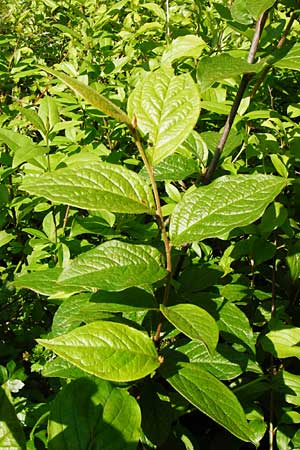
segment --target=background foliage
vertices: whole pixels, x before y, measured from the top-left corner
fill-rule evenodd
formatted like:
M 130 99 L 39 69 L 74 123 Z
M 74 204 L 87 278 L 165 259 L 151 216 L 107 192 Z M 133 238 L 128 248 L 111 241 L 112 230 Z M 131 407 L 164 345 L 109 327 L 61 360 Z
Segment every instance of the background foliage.
M 300 268 L 299 216 L 300 114 L 298 87 L 300 79 L 299 0 L 136 1 L 105 1 L 0 0 L 0 225 L 0 449 L 80 449 L 245 450 L 250 448 L 287 450 L 300 448 L 299 284 Z

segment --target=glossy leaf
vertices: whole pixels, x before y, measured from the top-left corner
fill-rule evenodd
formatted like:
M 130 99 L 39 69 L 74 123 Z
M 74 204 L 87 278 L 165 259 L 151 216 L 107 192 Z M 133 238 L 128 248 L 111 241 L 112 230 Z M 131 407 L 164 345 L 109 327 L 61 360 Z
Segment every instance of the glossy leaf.
M 26 443 L 25 436 L 22 429 L 14 408 L 10 401 L 6 392 L 4 388 L 0 386 L 0 446 L 1 450 L 26 450 Z
M 72 78 L 67 75 L 63 73 L 47 67 L 41 67 L 41 69 L 51 74 L 57 78 L 84 98 L 84 100 L 107 115 L 119 121 L 131 126 L 131 121 L 125 112 L 120 109 L 119 107 L 89 86 L 76 79 Z
M 197 122 L 200 111 L 200 102 L 198 89 L 190 75 L 186 74 L 175 76 L 171 68 L 162 68 L 154 72 L 149 74 L 142 80 L 129 97 L 128 106 L 128 112 L 131 118 L 137 117 L 137 126 L 144 134 L 148 135 L 153 148 L 149 148 L 148 153 L 149 160 L 154 166 L 170 155 L 175 152 L 176 148 L 187 138 Z
M 223 239 L 227 237 L 230 231 L 237 227 L 248 225 L 258 219 L 264 212 L 269 203 L 277 196 L 286 184 L 286 181 L 279 177 L 257 174 L 259 175 L 240 175 L 224 176 L 219 178 L 209 185 L 200 187 L 191 193 L 187 193 L 176 207 L 172 215 L 170 227 L 171 240 L 174 245 L 179 245 L 189 242 L 202 240 L 208 238 L 219 238 Z
M 16 278 L 11 284 L 17 288 L 26 288 L 38 293 L 46 296 L 50 296 L 54 298 L 64 298 L 69 296 L 81 290 L 76 286 L 74 286 L 70 283 L 58 284 L 57 281 L 59 275 L 61 274 L 62 270 L 61 268 L 50 268 L 52 269 L 41 270 L 23 274 Z
M 171 385 L 184 397 L 200 410 L 240 439 L 252 443 L 254 439 L 253 434 L 246 420 L 245 414 L 240 404 L 234 394 L 226 386 L 207 371 L 194 364 L 188 363 L 181 363 L 177 368 L 163 373 Z
M 280 393 L 285 395 L 286 402 L 294 405 L 298 407 L 300 406 L 300 376 L 289 372 L 285 370 L 280 370 L 277 374 L 273 380 L 273 385 L 272 387 Z
M 197 70 L 198 79 L 202 90 L 205 90 L 212 86 L 214 82 L 221 81 L 230 78 L 235 78 L 246 73 L 258 73 L 262 68 L 262 63 L 250 64 L 244 59 L 240 58 L 236 58 L 228 54 L 224 53 L 223 54 L 214 56 L 204 56 L 199 62 Z
M 154 174 L 156 181 L 162 181 L 173 180 L 171 181 L 183 180 L 192 174 L 199 172 L 199 168 L 197 163 L 194 159 L 178 154 L 173 154 L 168 157 L 162 161 L 154 167 Z M 148 178 L 148 173 L 144 167 L 139 174 Z
M 60 357 L 57 357 L 48 361 L 47 361 L 42 370 L 42 375 L 45 377 L 57 377 L 71 379 L 75 379 L 87 376 L 86 372 L 81 369 L 77 367 Z
M 279 358 L 283 358 L 294 357 L 300 358 L 300 328 L 294 327 L 284 328 L 279 330 L 275 330 L 271 331 L 261 338 L 261 342 L 263 347 L 265 351 L 272 353 L 275 357 Z
M 218 345 L 217 350 L 211 355 L 204 344 L 200 342 L 191 341 L 184 345 L 177 347 L 175 349 L 188 357 L 190 362 L 196 364 L 200 367 L 209 372 L 217 378 L 221 380 L 229 380 L 235 378 L 245 371 L 247 366 L 248 358 L 247 353 L 238 352 L 225 344 Z
M 139 407 L 135 399 L 124 390 L 113 386 L 107 381 L 81 378 L 66 385 L 56 397 L 51 406 L 50 415 L 48 424 L 49 450 L 68 450 L 93 448 L 95 450 L 136 450 L 140 433 L 141 415 Z
M 61 203 L 81 208 L 93 210 L 106 209 L 112 212 L 127 213 L 155 213 L 153 196 L 150 188 L 138 174 L 124 167 L 103 162 L 90 162 L 88 161 L 70 165 L 72 166 L 60 169 L 37 176 L 26 176 L 20 188 L 32 194 L 44 197 L 56 203 Z
M 66 334 L 52 339 L 38 339 L 38 342 L 42 345 L 81 369 L 100 378 L 113 381 L 130 381 L 142 378 L 154 371 L 159 365 L 158 356 L 154 345 L 152 341 L 147 335 L 142 332 L 125 325 L 113 322 L 97 321 L 73 330 Z
M 108 241 L 80 255 L 76 258 L 64 269 L 59 277 L 58 281 L 63 284 L 66 282 L 75 286 L 86 288 L 96 288 L 111 291 L 116 291 L 125 289 L 130 287 L 153 283 L 163 278 L 167 274 L 161 263 L 161 255 L 158 250 L 150 246 L 144 245 L 135 245 L 114 240 Z
M 219 335 L 217 324 L 211 315 L 204 309 L 192 304 L 178 304 L 173 306 L 167 307 L 161 304 L 160 308 L 164 316 L 179 330 L 191 339 L 202 342 L 205 344 L 211 354 L 214 352 L 218 341 Z

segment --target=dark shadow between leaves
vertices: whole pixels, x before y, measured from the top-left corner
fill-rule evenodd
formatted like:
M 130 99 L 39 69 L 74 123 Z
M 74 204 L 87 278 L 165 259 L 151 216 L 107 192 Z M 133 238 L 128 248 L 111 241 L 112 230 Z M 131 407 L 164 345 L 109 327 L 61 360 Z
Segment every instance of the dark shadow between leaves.
M 98 402 L 109 397 L 99 394 L 99 387 L 96 382 L 88 378 L 80 378 L 69 383 L 57 396 L 52 405 L 49 420 L 54 423 L 55 430 L 61 424 L 61 431 L 49 440 L 49 450 L 80 450 L 84 449 L 91 450 L 135 450 L 136 446 L 134 442 L 130 443 L 126 442 L 119 430 L 103 420 L 103 405 Z

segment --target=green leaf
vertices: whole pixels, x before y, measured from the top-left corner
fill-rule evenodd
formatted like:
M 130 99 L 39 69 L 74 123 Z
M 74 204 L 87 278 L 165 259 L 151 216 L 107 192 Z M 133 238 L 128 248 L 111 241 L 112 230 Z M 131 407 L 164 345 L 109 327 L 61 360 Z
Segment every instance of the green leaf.
M 195 35 L 186 35 L 184 36 L 180 36 L 173 40 L 167 49 L 163 52 L 162 57 L 162 61 L 161 59 L 162 64 L 167 64 L 165 63 L 171 64 L 177 59 L 186 57 L 199 58 L 203 50 L 208 45 L 201 38 Z
M 15 239 L 15 236 L 12 234 L 5 232 L 7 231 L 2 230 L 1 232 L 0 230 L 0 247 L 1 247 L 7 244 L 12 240 Z
M 251 64 L 242 58 L 236 58 L 228 54 L 224 53 L 223 54 L 214 56 L 206 56 L 200 59 L 197 70 L 198 79 L 202 90 L 206 90 L 216 82 L 219 82 L 229 78 L 235 78 L 246 73 L 258 73 L 263 67 L 262 63 Z
M 179 330 L 191 339 L 202 342 L 205 344 L 211 354 L 213 354 L 218 342 L 219 334 L 217 324 L 211 315 L 204 309 L 192 304 L 178 304 L 173 306 L 167 307 L 163 305 L 160 305 L 161 313 Z
M 191 341 L 184 345 L 176 347 L 176 351 L 181 352 L 189 358 L 189 362 L 196 364 L 200 367 L 209 372 L 217 378 L 221 380 L 229 380 L 235 378 L 245 371 L 247 367 L 248 357 L 247 353 L 237 352 L 229 346 L 225 344 L 219 344 L 213 355 L 209 353 L 205 345 L 201 342 L 197 342 Z
M 52 130 L 56 124 L 60 122 L 59 114 L 56 102 L 55 101 L 51 96 L 46 96 L 44 97 L 43 97 L 40 103 L 39 110 L 38 114 L 45 126 L 45 129 L 48 131 Z
M 112 212 L 129 213 L 146 213 L 154 214 L 155 210 L 153 196 L 150 188 L 140 176 L 134 172 L 124 167 L 117 165 L 104 162 L 88 162 L 74 163 L 69 167 L 60 169 L 37 176 L 27 175 L 19 188 L 37 196 L 42 196 L 58 204 L 62 203 L 90 210 L 107 209 Z
M 52 334 L 55 336 L 66 333 L 79 326 L 83 323 L 87 323 L 99 320 L 104 320 L 113 317 L 112 313 L 101 311 L 97 303 L 93 303 L 89 301 L 92 294 L 79 294 L 64 300 L 57 310 L 54 316 L 52 326 Z
M 165 277 L 166 271 L 161 264 L 161 255 L 158 250 L 150 246 L 144 245 L 135 245 L 114 240 L 108 241 L 101 245 L 80 255 L 71 262 L 62 272 L 58 280 L 62 285 L 66 282 L 75 286 L 86 288 L 96 288 L 110 291 L 127 289 L 129 287 L 150 284 L 155 282 Z
M 46 130 L 43 122 L 40 117 L 34 109 L 25 108 L 21 106 L 17 106 L 22 115 L 38 130 L 44 135 L 46 134 Z
M 189 363 L 180 363 L 180 366 L 169 371 L 166 369 L 162 370 L 163 374 L 171 385 L 184 397 L 201 411 L 225 428 L 240 439 L 247 442 L 254 442 L 253 434 L 246 420 L 245 414 L 240 404 L 234 394 L 221 382 L 208 372 L 197 365 Z
M 248 319 L 244 312 L 237 306 L 235 304 L 222 299 L 216 299 L 210 302 L 204 302 L 205 307 L 216 320 L 220 331 L 224 338 L 230 342 L 235 342 L 245 344 L 255 355 L 255 348 L 254 337 L 252 329 Z
M 289 372 L 285 370 L 280 370 L 274 378 L 272 383 L 272 387 L 276 389 L 281 395 L 284 394 L 285 396 L 286 402 L 294 405 L 300 407 L 300 376 Z
M 200 187 L 191 193 L 187 193 L 176 207 L 171 218 L 170 228 L 171 240 L 174 245 L 179 245 L 189 242 L 202 240 L 208 238 L 219 238 L 223 239 L 227 237 L 229 232 L 235 228 L 247 225 L 258 219 L 264 212 L 269 203 L 274 200 L 287 183 L 284 179 L 274 176 L 257 174 L 259 175 L 240 175 L 224 176 L 219 178 L 209 185 Z
M 9 399 L 3 387 L 0 386 L 0 446 L 1 450 L 26 450 L 26 442 L 24 434 L 14 408 Z
M 234 0 L 231 10 L 231 12 L 233 19 L 239 22 L 247 25 L 251 23 L 251 18 L 258 19 L 261 14 L 265 11 L 273 6 L 276 0 Z
M 297 240 L 295 244 L 289 248 L 288 256 L 286 258 L 287 263 L 289 270 L 291 279 L 295 282 L 300 276 L 300 240 Z
M 194 159 L 188 158 L 186 156 L 178 154 L 174 154 L 169 156 L 154 167 L 154 174 L 156 181 L 165 181 L 169 180 L 172 181 L 176 181 L 183 180 L 192 174 L 199 172 L 199 168 L 197 163 Z M 140 175 L 148 178 L 148 173 L 144 167 L 140 173 Z
M 52 69 L 42 66 L 40 66 L 41 69 L 51 74 L 60 80 L 77 93 L 83 97 L 86 102 L 98 109 L 108 116 L 112 117 L 118 121 L 126 124 L 131 127 L 131 121 L 127 114 L 112 102 L 100 94 L 92 88 L 77 80 L 72 78 L 67 75 Z
M 107 381 L 82 378 L 65 385 L 51 405 L 48 427 L 49 450 L 70 450 L 79 449 L 85 450 L 91 448 L 95 450 L 136 450 L 140 433 L 141 415 L 139 407 L 135 399 L 122 389 L 114 387 Z
M 273 354 L 276 358 L 282 358 L 295 357 L 300 358 L 300 328 L 295 327 L 291 327 L 278 330 L 271 331 L 261 338 L 261 343 L 264 350 L 269 352 Z
M 272 65 L 281 69 L 287 69 L 299 71 L 300 69 L 300 43 L 296 43 L 287 53 L 285 56 L 278 60 L 272 63 Z
M 62 270 L 61 268 L 53 268 L 49 269 L 36 271 L 30 273 L 26 273 L 17 277 L 11 284 L 17 288 L 26 288 L 38 293 L 46 296 L 50 296 L 54 298 L 68 297 L 73 294 L 78 292 L 78 287 L 66 282 L 62 285 L 57 283 L 57 277 L 61 274 Z
M 59 357 L 55 357 L 57 358 L 52 359 L 46 363 L 41 372 L 44 377 L 57 377 L 62 378 L 75 379 L 87 376 L 86 372 L 79 368 L 73 365 L 67 361 Z
M 126 325 L 113 322 L 103 321 L 97 321 L 73 330 L 66 334 L 49 340 L 45 339 L 37 339 L 38 343 L 51 350 L 55 353 L 81 369 L 98 377 L 108 380 L 121 382 L 136 380 L 144 377 L 156 369 L 159 365 L 158 356 L 154 345 L 151 339 L 144 333 Z
M 152 165 L 156 165 L 171 154 L 175 152 L 176 148 L 187 138 L 197 122 L 200 111 L 200 101 L 198 89 L 193 80 L 189 74 L 183 74 L 179 76 L 175 76 L 170 68 L 161 68 L 155 72 L 147 74 L 131 94 L 128 103 L 128 112 L 132 120 L 135 116 L 137 120 L 137 126 L 144 134 L 148 134 L 150 142 L 153 144 L 153 148 L 149 148 L 148 156 Z

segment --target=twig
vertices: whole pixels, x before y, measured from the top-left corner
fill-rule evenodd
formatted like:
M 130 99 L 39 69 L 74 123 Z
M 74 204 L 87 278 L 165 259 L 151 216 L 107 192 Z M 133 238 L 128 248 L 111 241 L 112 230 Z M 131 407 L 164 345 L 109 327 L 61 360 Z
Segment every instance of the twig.
M 276 47 L 278 50 L 282 48 L 286 40 L 287 36 L 290 31 L 293 24 L 293 23 L 299 15 L 298 13 L 293 13 L 291 16 L 289 21 Z M 265 78 L 272 66 L 269 62 L 262 71 L 251 92 L 250 97 L 250 101 L 252 100 Z
M 168 272 L 164 293 L 163 302 L 161 302 L 165 305 L 167 304 L 169 296 L 170 285 L 172 278 L 172 270 L 171 247 L 170 242 L 167 234 L 166 225 L 164 221 L 161 206 L 160 198 L 156 182 L 152 165 L 149 162 L 147 158 L 139 136 L 136 127 L 133 125 L 130 129 L 132 135 L 136 146 L 140 154 L 144 164 L 149 176 L 155 201 L 156 207 L 156 215 L 159 226 L 161 231 L 162 239 L 164 244 L 166 257 L 166 268 Z M 154 338 L 154 342 L 159 342 L 160 338 L 161 331 L 163 323 L 163 318 L 162 314 L 161 314 L 159 323 L 156 330 Z
M 251 74 L 244 74 L 242 78 L 235 98 L 229 114 L 226 121 L 223 132 L 220 139 L 212 160 L 204 176 L 203 180 L 204 184 L 208 184 L 211 180 L 213 174 L 216 168 L 218 162 L 227 140 L 230 131 L 235 118 L 246 88 L 252 76 Z M 253 64 L 255 56 L 258 46 L 262 31 L 264 27 L 266 20 L 268 16 L 268 9 L 260 17 L 257 22 L 254 35 L 252 41 L 247 60 L 249 64 Z

